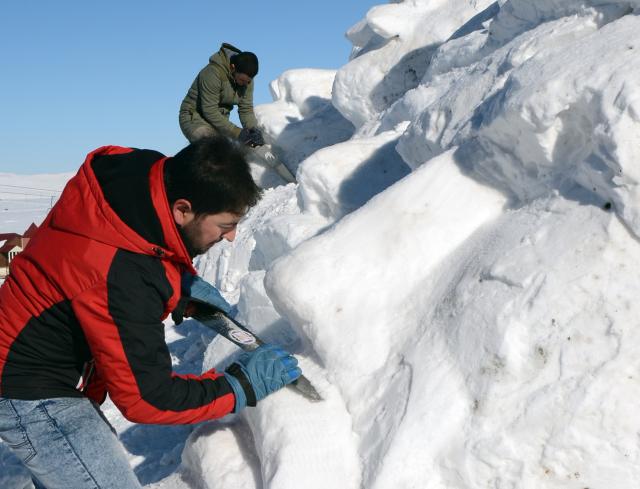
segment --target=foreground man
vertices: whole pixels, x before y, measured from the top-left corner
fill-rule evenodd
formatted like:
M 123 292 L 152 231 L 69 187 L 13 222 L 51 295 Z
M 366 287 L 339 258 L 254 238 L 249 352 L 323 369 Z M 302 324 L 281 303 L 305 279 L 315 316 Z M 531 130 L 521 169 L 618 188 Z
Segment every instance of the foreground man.
M 234 240 L 238 222 L 260 195 L 242 153 L 227 139 L 207 138 L 190 145 L 170 159 L 155 151 L 104 146 L 90 154 L 23 253 L 13 260 L 8 278 L 0 289 L 0 436 L 30 470 L 37 488 L 59 489 L 108 488 L 126 489 L 140 486 L 113 431 L 105 421 L 98 406 L 108 395 L 128 420 L 141 423 L 176 424 L 202 422 L 244 409 L 248 399 L 259 399 L 295 380 L 301 373 L 295 358 L 271 344 L 244 355 L 224 374 L 211 370 L 201 375 L 178 375 L 173 372 L 162 321 L 175 309 L 182 294 L 204 300 L 226 311 L 229 306 L 213 287 L 196 277 L 191 259 L 223 239 Z

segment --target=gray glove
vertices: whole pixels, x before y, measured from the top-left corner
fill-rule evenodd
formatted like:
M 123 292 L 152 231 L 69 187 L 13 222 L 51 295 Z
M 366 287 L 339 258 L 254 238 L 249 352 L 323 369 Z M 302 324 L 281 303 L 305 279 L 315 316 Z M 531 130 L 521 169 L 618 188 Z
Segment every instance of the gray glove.
M 261 131 L 256 127 L 250 129 L 251 139 L 253 147 L 254 146 L 261 146 L 265 144 L 264 138 Z
M 252 136 L 251 129 L 247 128 L 243 128 L 240 133 L 238 137 L 241 143 L 248 146 L 252 146 Z

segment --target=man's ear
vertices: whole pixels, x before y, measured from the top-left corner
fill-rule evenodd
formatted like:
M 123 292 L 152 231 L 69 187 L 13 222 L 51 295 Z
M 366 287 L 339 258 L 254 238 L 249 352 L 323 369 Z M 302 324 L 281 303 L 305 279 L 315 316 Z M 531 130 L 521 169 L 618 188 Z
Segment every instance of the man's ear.
M 232 74 L 236 72 L 235 71 L 236 69 L 234 64 L 230 64 L 230 70 Z
M 178 226 L 183 226 L 187 224 L 194 219 L 195 216 L 190 202 L 185 199 L 178 199 L 171 205 L 171 211 L 175 221 Z

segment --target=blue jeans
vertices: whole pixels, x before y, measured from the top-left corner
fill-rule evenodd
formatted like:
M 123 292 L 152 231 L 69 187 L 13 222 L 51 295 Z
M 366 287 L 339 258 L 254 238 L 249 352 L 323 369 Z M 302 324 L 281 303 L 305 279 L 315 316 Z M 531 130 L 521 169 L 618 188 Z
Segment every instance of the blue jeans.
M 116 435 L 95 404 L 85 398 L 58 398 L 29 401 L 0 398 L 0 437 L 31 472 L 36 488 L 57 489 L 128 489 L 141 487 L 126 458 L 124 450 Z

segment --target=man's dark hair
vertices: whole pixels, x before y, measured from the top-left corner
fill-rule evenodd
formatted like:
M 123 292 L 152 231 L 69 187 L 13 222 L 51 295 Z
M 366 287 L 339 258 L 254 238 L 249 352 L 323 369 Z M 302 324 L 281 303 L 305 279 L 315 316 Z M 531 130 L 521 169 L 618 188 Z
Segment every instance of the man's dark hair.
M 171 206 L 180 197 L 189 201 L 196 215 L 226 212 L 237 214 L 243 214 L 259 200 L 261 191 L 252 178 L 243 150 L 229 139 L 221 137 L 202 138 L 189 145 L 165 162 L 164 178 L 167 196 Z
M 235 67 L 236 71 L 244 74 L 252 78 L 253 78 L 257 75 L 259 67 L 258 60 L 257 56 L 254 53 L 245 51 L 232 56 L 231 55 L 230 61 Z

